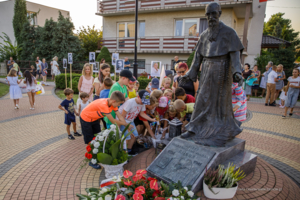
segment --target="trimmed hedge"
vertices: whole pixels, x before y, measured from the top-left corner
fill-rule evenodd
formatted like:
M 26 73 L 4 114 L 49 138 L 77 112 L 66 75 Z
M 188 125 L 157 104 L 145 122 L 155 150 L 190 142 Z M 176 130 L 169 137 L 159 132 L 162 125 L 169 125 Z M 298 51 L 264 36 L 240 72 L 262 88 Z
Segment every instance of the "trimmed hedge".
M 56 87 L 58 89 L 65 89 L 65 74 L 63 73 L 55 77 L 55 81 Z M 72 89 L 73 89 L 75 94 L 77 94 L 79 93 L 78 88 L 78 83 L 81 76 L 81 74 L 72 74 Z M 145 89 L 147 86 L 150 81 L 151 83 L 151 79 L 150 79 L 139 77 L 138 80 L 140 85 L 139 89 Z M 70 87 L 70 75 L 71 74 L 67 73 L 67 87 L 71 88 Z M 117 76 L 116 81 L 118 81 L 119 80 L 119 76 Z M 112 80 L 114 80 L 114 76 L 111 76 Z M 94 76 L 95 78 L 95 75 Z

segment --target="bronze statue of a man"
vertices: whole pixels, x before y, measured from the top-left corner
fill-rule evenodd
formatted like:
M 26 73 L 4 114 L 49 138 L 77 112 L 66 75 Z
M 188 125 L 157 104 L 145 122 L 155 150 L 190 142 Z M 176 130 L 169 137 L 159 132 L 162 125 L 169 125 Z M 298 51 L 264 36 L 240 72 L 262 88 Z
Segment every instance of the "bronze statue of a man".
M 235 30 L 227 26 L 218 20 L 221 15 L 221 6 L 214 2 L 207 5 L 205 14 L 208 20 L 208 28 L 200 36 L 195 49 L 195 55 L 190 70 L 180 79 L 184 83 L 188 78 L 196 82 L 201 63 L 202 65 L 201 75 L 194 110 L 190 122 L 186 127 L 187 132 L 181 135 L 182 138 L 187 138 L 192 139 L 196 143 L 209 146 L 224 146 L 227 141 L 232 139 L 242 131 L 240 127 L 241 123 L 234 118 L 232 106 L 232 98 L 231 89 L 232 81 L 237 82 L 241 85 L 243 80 L 241 75 L 242 71 L 240 56 L 244 48 Z

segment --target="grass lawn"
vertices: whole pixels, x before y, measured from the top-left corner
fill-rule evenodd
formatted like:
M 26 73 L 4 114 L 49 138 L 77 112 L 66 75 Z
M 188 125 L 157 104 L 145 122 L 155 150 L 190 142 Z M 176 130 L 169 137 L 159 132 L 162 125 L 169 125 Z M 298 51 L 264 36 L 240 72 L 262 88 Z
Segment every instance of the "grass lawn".
M 0 97 L 2 97 L 8 93 L 9 91 L 9 86 L 6 84 L 0 83 Z
M 63 92 L 64 91 L 60 89 L 56 89 L 55 92 L 58 97 L 63 100 L 66 98 Z M 78 94 L 74 94 L 73 98 L 75 105 L 76 105 L 78 97 Z

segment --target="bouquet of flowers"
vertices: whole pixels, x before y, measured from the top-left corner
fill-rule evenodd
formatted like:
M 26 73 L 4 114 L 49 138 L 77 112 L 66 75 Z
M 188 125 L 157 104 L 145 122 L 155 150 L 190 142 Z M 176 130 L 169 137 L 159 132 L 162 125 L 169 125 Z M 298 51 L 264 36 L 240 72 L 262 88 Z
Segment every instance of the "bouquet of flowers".
M 132 172 L 125 170 L 122 177 L 116 177 L 100 185 L 100 189 L 94 188 L 86 188 L 88 195 L 77 194 L 80 200 L 89 200 L 93 199 L 104 200 L 110 200 L 114 199 L 119 200 L 183 200 L 181 199 L 190 200 L 194 200 L 198 198 L 194 194 L 190 189 L 190 186 L 186 187 L 182 187 L 181 183 L 171 184 L 169 185 L 161 181 L 160 182 L 155 178 L 150 177 L 146 178 L 147 170 L 138 170 L 134 176 Z M 106 186 L 112 186 L 109 188 Z
M 85 164 L 90 161 L 94 164 L 99 163 L 110 165 L 117 165 L 121 163 L 123 163 L 128 160 L 128 156 L 127 152 L 123 149 L 123 145 L 126 137 L 132 133 L 132 131 L 131 131 L 126 135 L 124 137 L 124 134 L 128 128 L 129 126 L 128 124 L 126 128 L 125 128 L 123 132 L 120 134 L 118 126 L 114 125 L 111 125 L 109 129 L 104 130 L 97 134 L 95 134 L 95 136 L 92 141 L 88 144 L 86 148 L 87 152 L 85 154 L 86 160 L 85 158 L 86 162 Z

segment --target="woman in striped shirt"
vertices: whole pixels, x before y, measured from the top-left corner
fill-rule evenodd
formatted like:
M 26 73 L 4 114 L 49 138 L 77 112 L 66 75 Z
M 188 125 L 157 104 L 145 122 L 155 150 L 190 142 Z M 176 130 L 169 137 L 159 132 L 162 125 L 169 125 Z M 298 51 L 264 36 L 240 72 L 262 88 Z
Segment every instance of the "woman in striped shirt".
M 235 120 L 236 119 L 240 121 L 244 121 L 246 120 L 247 104 L 247 99 L 244 91 L 241 86 L 240 88 L 238 85 L 238 83 L 232 83 L 232 103 Z

